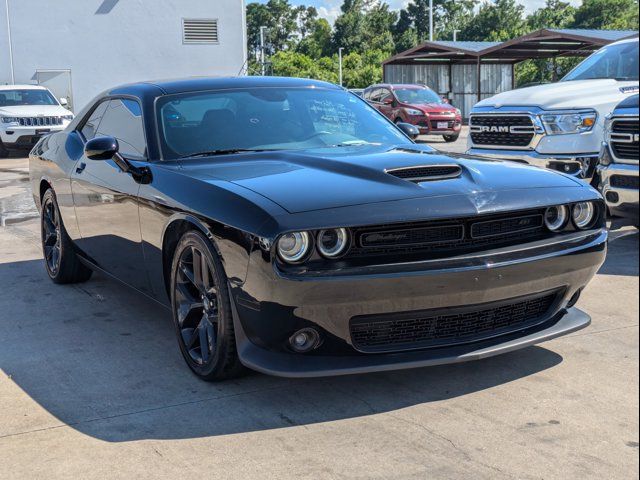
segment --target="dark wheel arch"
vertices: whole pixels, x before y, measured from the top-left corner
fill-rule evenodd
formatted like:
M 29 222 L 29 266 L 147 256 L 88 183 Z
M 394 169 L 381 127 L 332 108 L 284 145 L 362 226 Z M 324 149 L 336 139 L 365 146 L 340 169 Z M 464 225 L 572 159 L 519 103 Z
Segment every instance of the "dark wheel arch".
M 207 237 L 219 255 L 220 253 L 211 230 L 197 218 L 189 215 L 179 215 L 170 220 L 164 231 L 162 241 L 162 268 L 166 293 L 170 299 L 171 270 L 174 252 L 180 240 L 186 232 L 193 230 L 198 231 Z

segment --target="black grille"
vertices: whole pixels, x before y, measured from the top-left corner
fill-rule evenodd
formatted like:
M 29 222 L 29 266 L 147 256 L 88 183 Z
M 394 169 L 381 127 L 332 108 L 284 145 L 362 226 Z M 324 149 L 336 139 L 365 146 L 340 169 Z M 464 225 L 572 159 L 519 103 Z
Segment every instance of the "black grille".
M 368 248 L 417 245 L 424 245 L 442 242 L 453 241 L 461 241 L 464 237 L 464 227 L 461 225 L 451 225 L 447 226 L 418 228 L 411 229 L 389 230 L 365 233 L 361 234 L 360 239 L 360 243 L 363 248 Z
M 473 342 L 490 337 L 506 334 L 536 325 L 549 317 L 561 291 L 552 291 L 526 297 L 521 297 L 504 301 L 469 306 L 435 310 L 429 310 L 392 314 L 353 317 L 350 322 L 350 332 L 353 345 L 359 351 L 370 353 L 427 348 Z
M 53 126 L 62 125 L 63 121 L 62 117 L 54 117 L 50 116 L 48 117 L 24 117 L 18 118 L 18 123 L 22 126 L 32 126 L 36 127 L 43 126 Z
M 637 134 L 639 131 L 639 123 L 638 118 L 634 120 L 614 120 L 612 130 L 615 133 L 628 133 Z
M 436 258 L 525 242 L 530 242 L 552 235 L 541 222 L 544 209 L 509 214 L 491 215 L 450 220 L 423 222 L 410 224 L 396 224 L 354 228 L 353 233 L 355 241 L 347 256 L 351 258 L 405 254 L 410 255 L 419 254 L 421 258 Z
M 610 183 L 612 187 L 618 188 L 639 189 L 639 176 L 616 175 L 612 175 L 610 179 Z
M 448 178 L 453 178 L 459 176 L 462 170 L 460 166 L 456 165 L 434 165 L 430 166 L 420 166 L 387 170 L 385 172 L 398 178 L 409 180 L 414 182 L 418 182 Z
M 524 231 L 541 228 L 544 224 L 543 216 L 539 213 L 534 215 L 525 216 L 508 219 L 502 219 L 476 223 L 472 225 L 471 234 L 471 238 L 481 238 L 498 236 L 506 234 Z
M 637 141 L 629 143 L 618 141 L 614 138 L 612 138 L 610 144 L 616 158 L 623 160 L 629 160 L 640 161 L 640 151 L 639 144 Z M 612 127 L 612 134 L 622 134 L 627 137 L 639 134 L 639 121 L 635 119 L 633 120 L 614 120 Z
M 483 145 L 508 146 L 526 147 L 530 144 L 534 136 L 534 132 L 517 133 L 494 131 L 474 131 L 473 127 L 501 128 L 522 127 L 534 128 L 530 117 L 525 115 L 517 116 L 504 116 L 500 115 L 486 116 L 482 116 L 472 115 L 470 122 L 472 130 L 470 135 L 474 144 Z

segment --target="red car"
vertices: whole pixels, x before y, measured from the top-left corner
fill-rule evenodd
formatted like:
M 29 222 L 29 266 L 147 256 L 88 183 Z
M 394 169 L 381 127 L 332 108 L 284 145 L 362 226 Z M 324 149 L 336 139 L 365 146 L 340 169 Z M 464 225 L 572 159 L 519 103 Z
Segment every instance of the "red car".
M 403 122 L 412 124 L 418 127 L 421 134 L 442 135 L 447 143 L 457 141 L 461 130 L 462 118 L 460 110 L 450 105 L 435 92 L 426 86 L 410 84 L 377 84 L 366 88 L 363 95 L 364 99 L 395 123 Z

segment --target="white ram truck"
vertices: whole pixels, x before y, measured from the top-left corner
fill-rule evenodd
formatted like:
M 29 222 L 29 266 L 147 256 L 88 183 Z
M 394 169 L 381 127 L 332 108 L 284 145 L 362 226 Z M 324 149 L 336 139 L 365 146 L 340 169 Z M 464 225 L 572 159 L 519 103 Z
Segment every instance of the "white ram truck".
M 594 175 L 604 134 L 605 119 L 621 101 L 639 91 L 638 37 L 613 43 L 597 51 L 583 61 L 559 82 L 504 92 L 481 101 L 472 108 L 469 121 L 470 129 L 467 153 L 476 156 L 513 160 L 559 171 L 590 181 Z
M 47 134 L 63 130 L 73 118 L 73 114 L 64 107 L 66 100 L 60 101 L 45 87 L 34 85 L 0 85 L 0 158 L 7 156 L 10 150 L 20 150 L 27 151 L 31 149 L 41 137 Z

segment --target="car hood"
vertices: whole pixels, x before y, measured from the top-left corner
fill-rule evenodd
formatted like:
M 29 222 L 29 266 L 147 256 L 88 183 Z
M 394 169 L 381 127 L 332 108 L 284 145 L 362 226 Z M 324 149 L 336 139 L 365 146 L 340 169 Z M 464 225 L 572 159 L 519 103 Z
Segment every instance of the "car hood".
M 418 108 L 422 110 L 427 113 L 434 113 L 451 112 L 455 113 L 456 108 L 448 104 L 440 103 L 430 103 L 426 104 L 407 104 L 411 108 Z
M 509 190 L 583 187 L 581 183 L 567 176 L 530 166 L 504 161 L 474 159 L 460 155 L 452 156 L 439 153 L 425 146 L 408 145 L 401 147 L 367 146 L 296 151 L 266 152 L 187 160 L 180 165 L 183 173 L 211 182 L 224 180 L 250 190 L 274 202 L 290 213 L 294 213 L 415 198 L 442 197 L 461 194 L 476 198 L 478 194 Z M 462 174 L 457 178 L 416 183 L 390 175 L 385 170 L 403 167 L 441 164 L 462 166 Z
M 544 109 L 563 109 L 586 108 L 592 105 L 594 99 L 598 99 L 598 103 L 617 103 L 626 97 L 634 91 L 622 92 L 625 88 L 637 86 L 639 82 L 619 81 L 611 79 L 595 79 L 592 80 L 567 81 L 507 91 L 481 101 L 473 107 L 492 107 L 499 108 L 505 106 L 538 106 Z
M 0 107 L 0 115 L 5 116 L 27 117 L 44 116 L 58 116 L 71 115 L 70 111 L 59 105 L 20 105 L 18 106 L 6 106 Z

